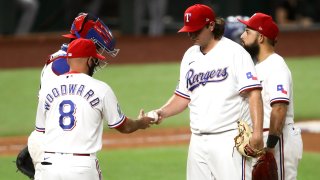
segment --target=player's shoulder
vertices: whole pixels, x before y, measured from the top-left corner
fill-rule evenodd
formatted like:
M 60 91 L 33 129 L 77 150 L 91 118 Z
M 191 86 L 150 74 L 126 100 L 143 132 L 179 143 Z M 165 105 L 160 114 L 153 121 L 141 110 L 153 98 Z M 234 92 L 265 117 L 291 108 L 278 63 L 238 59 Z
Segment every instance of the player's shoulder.
M 189 47 L 185 53 L 184 56 L 190 55 L 195 53 L 199 53 L 200 52 L 200 48 L 199 45 L 194 45 L 190 47 Z
M 268 60 L 270 67 L 271 65 L 273 69 L 279 69 L 288 68 L 288 67 L 283 57 L 276 53 L 273 53 L 273 54 L 269 56 L 267 60 Z
M 219 48 L 219 52 L 224 53 L 225 55 L 234 57 L 233 60 L 237 60 L 241 57 L 244 57 L 240 59 L 244 59 L 252 61 L 250 54 L 243 48 L 243 46 L 225 37 L 222 37 L 218 44 Z
M 257 69 L 261 69 L 268 70 L 272 69 L 272 71 L 270 71 L 271 74 L 275 76 L 284 75 L 289 75 L 291 74 L 290 70 L 285 61 L 283 57 L 276 53 L 271 54 L 266 60 L 256 65 Z
M 200 46 L 196 45 L 191 46 L 185 53 L 184 53 L 182 61 L 182 64 L 187 63 L 187 65 L 189 61 L 194 61 L 195 57 L 196 57 L 200 54 L 198 53 L 201 53 L 200 48 Z
M 232 50 L 245 51 L 245 49 L 238 43 L 226 37 L 222 37 L 220 41 L 219 42 L 220 45 L 224 47 L 229 47 L 226 49 Z
M 91 81 L 94 86 L 97 89 L 101 91 L 112 91 L 112 89 L 110 85 L 105 82 L 98 79 L 96 79 L 90 76 L 86 76 L 91 79 Z

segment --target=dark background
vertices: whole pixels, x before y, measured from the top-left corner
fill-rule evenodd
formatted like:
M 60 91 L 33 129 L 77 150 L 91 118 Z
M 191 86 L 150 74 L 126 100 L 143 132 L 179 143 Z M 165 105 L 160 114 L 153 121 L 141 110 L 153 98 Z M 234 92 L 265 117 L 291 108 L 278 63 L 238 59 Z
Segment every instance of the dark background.
M 273 15 L 275 2 L 282 0 L 168 0 L 168 3 L 166 16 L 168 21 L 165 24 L 165 33 L 175 33 L 180 26 L 183 20 L 183 13 L 186 8 L 196 3 L 203 3 L 212 6 L 218 16 L 223 17 L 234 15 L 250 16 L 255 12 L 261 12 Z M 69 30 L 69 27 L 73 20 L 79 12 L 88 12 L 87 9 L 88 5 L 95 0 L 38 0 L 39 6 L 36 19 L 32 27 L 31 32 L 41 32 L 62 31 Z M 124 34 L 132 34 L 134 22 L 133 17 L 133 8 L 134 0 L 101 0 L 102 2 L 98 11 L 94 13 L 104 21 L 111 29 L 116 30 Z M 21 9 L 17 6 L 17 2 L 14 0 L 0 0 L 0 34 L 5 35 L 13 34 L 14 30 L 21 15 Z M 319 0 L 302 0 L 310 6 L 308 7 L 314 7 L 312 16 L 314 16 L 314 20 L 319 21 L 319 14 L 318 10 Z M 313 13 L 318 11 L 318 14 Z

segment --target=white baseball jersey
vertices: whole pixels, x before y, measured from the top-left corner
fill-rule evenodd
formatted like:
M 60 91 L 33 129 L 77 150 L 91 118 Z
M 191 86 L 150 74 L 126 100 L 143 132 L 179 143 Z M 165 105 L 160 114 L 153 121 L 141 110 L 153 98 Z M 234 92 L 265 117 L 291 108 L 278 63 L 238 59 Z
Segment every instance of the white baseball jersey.
M 238 93 L 255 88 L 261 88 L 251 57 L 240 45 L 228 39 L 223 37 L 214 48 L 204 55 L 200 50 L 199 46 L 195 45 L 188 49 L 183 58 L 180 69 L 180 80 L 175 92 L 179 96 L 190 99 L 189 107 L 190 111 L 190 124 L 192 133 L 209 133 L 222 132 L 228 130 L 237 128 L 237 121 L 241 118 L 246 120 L 250 120 L 248 108 L 248 103 Z
M 280 102 L 288 103 L 288 109 L 285 124 L 293 123 L 294 114 L 293 105 L 293 90 L 292 92 L 293 87 L 292 82 L 291 73 L 284 60 L 282 57 L 275 53 L 260 63 L 256 64 L 256 69 L 258 76 L 258 78 L 263 87 L 262 92 L 263 103 L 264 111 L 264 128 L 269 128 L 270 122 L 271 106 L 273 103 Z
M 271 111 L 272 109 L 271 105 L 274 103 L 281 102 L 288 103 L 288 108 L 286 116 L 285 122 L 280 139 L 278 143 L 275 147 L 275 158 L 277 162 L 279 180 L 292 179 L 296 179 L 297 177 L 298 164 L 302 157 L 303 147 L 300 129 L 294 127 L 294 120 L 293 97 L 293 85 L 292 80 L 291 73 L 283 58 L 275 53 L 260 63 L 256 64 L 256 70 L 258 74 L 258 77 L 263 87 L 262 94 L 263 103 L 264 111 L 264 128 L 269 128 L 270 122 Z M 264 134 L 264 142 L 266 142 L 268 138 L 269 133 L 267 130 Z
M 39 102 L 36 121 L 36 131 L 45 131 L 44 151 L 70 153 L 94 153 L 101 149 L 102 145 L 103 122 L 102 119 L 106 119 L 109 127 L 114 128 L 122 124 L 126 118 L 119 107 L 117 99 L 111 88 L 105 83 L 95 79 L 85 74 L 79 73 L 70 73 L 58 76 L 49 81 L 43 82 L 39 95 Z

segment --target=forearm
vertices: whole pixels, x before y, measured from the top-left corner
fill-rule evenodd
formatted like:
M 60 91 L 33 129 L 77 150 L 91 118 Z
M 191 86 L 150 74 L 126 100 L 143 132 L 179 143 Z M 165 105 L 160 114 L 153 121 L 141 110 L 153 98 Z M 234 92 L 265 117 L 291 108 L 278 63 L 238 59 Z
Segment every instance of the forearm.
M 285 122 L 287 111 L 287 104 L 283 103 L 277 103 L 272 105 L 272 109 L 270 117 L 270 121 L 269 134 L 280 136 L 282 134 L 282 130 Z
M 249 95 L 249 101 L 250 115 L 252 120 L 253 126 L 253 135 L 258 136 L 262 136 L 263 128 L 263 107 L 261 95 L 261 91 L 259 90 L 253 90 Z
M 161 119 L 166 118 L 172 116 L 173 116 L 182 112 L 188 107 L 188 103 L 191 101 L 189 100 L 176 95 L 173 95 L 167 102 L 167 103 L 160 108 L 161 112 L 160 117 L 161 115 Z
M 145 129 L 150 126 L 146 125 L 146 122 L 144 122 L 144 119 L 132 120 L 134 119 L 126 118 L 125 122 L 123 124 L 116 128 L 119 132 L 128 134 L 136 131 L 140 129 Z

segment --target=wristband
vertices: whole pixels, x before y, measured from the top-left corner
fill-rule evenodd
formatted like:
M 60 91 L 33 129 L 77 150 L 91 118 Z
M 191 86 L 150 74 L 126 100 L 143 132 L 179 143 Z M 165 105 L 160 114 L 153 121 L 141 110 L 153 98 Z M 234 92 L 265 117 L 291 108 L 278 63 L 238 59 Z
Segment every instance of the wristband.
M 274 148 L 278 142 L 280 138 L 278 137 L 280 136 L 272 135 L 269 134 L 268 136 L 267 143 L 267 147 L 270 148 Z

